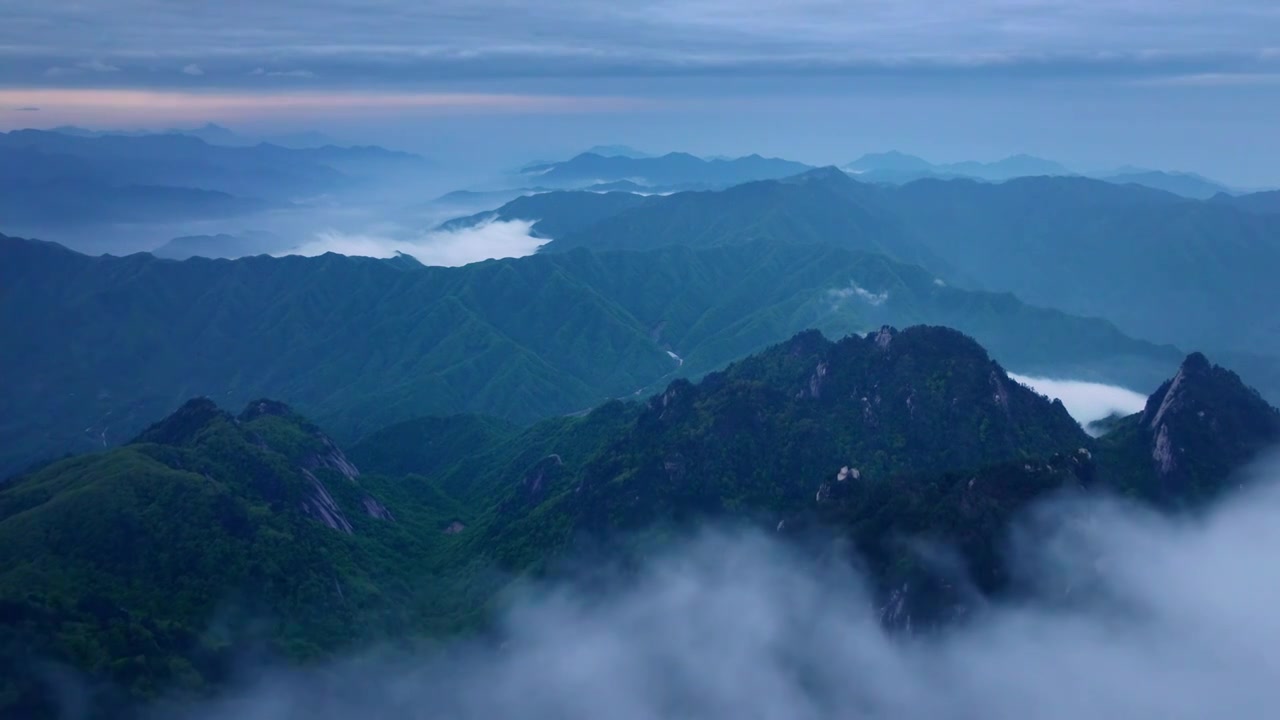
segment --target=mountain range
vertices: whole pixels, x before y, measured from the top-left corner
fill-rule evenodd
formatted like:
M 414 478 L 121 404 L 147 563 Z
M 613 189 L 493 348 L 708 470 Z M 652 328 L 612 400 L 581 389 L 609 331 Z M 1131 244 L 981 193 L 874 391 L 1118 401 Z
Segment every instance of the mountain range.
M 1 467 L 10 471 L 55 454 L 117 444 L 187 396 L 204 395 L 235 405 L 264 395 L 287 401 L 347 441 L 395 421 L 422 415 L 479 412 L 521 422 L 588 409 L 610 398 L 632 395 L 676 375 L 696 376 L 808 327 L 839 335 L 889 324 L 938 323 L 957 327 L 986 343 L 1001 361 L 1023 374 L 1097 378 L 1132 386 L 1153 385 L 1177 364 L 1178 350 L 1131 339 L 1106 322 L 1025 305 L 1013 296 L 957 289 L 918 267 L 831 244 L 793 244 L 769 241 L 698 248 L 673 246 L 641 252 L 574 250 L 452 268 L 426 267 L 407 257 L 390 260 L 339 256 L 170 261 L 147 255 L 88 257 L 50 243 L 0 237 L 0 333 L 15 340 L 0 348 L 0 373 L 9 378 L 0 407 Z
M 219 145 L 232 147 L 268 144 L 297 149 L 318 148 L 326 146 L 340 146 L 341 144 L 321 133 L 313 131 L 257 136 L 248 136 L 215 123 L 207 123 L 201 126 L 190 128 L 170 128 L 162 130 L 93 130 L 75 126 L 60 126 L 51 128 L 49 132 L 84 137 L 101 137 L 118 136 L 137 137 L 159 135 L 183 135 L 197 138 L 211 145 Z
M 864 181 L 899 184 L 927 178 L 942 179 L 968 178 L 993 182 L 1002 182 L 1022 177 L 1045 176 L 1082 176 L 1058 162 L 1024 154 L 1015 155 L 993 162 L 968 161 L 936 164 L 919 157 L 895 151 L 866 154 L 842 168 Z M 1235 194 L 1227 186 L 1194 173 L 1170 172 L 1125 166 L 1115 170 L 1087 173 L 1083 175 L 1115 184 L 1132 184 L 1161 190 L 1192 199 L 1208 199 L 1220 194 Z
M 1280 324 L 1255 312 L 1280 300 L 1269 278 L 1270 268 L 1280 267 L 1280 223 L 1275 215 L 1241 209 L 1253 196 L 1199 202 L 1138 185 L 1120 185 L 1079 177 L 1024 177 L 997 184 L 960 179 L 925 179 L 898 186 L 859 182 L 832 167 L 789 178 L 748 183 L 717 192 L 688 192 L 644 198 L 576 193 L 546 193 L 521 198 L 493 212 L 459 222 L 476 222 L 484 218 L 537 220 L 535 228 L 552 238 L 543 253 L 576 247 L 638 250 L 671 245 L 710 247 L 757 240 L 830 244 L 883 254 L 925 268 L 952 286 L 1014 293 L 1022 301 L 1083 316 L 1107 318 L 1128 334 L 1178 346 L 1203 349 L 1243 359 L 1246 373 L 1274 374 L 1275 362 L 1245 356 L 1280 357 Z M 1270 380 L 1257 379 L 1272 392 Z
M 981 596 L 998 597 L 1011 587 L 1002 541 L 1014 516 L 1035 501 L 1072 489 L 1106 490 L 1161 504 L 1193 504 L 1222 492 L 1231 473 L 1280 438 L 1280 415 L 1234 375 L 1193 353 L 1151 397 L 1146 408 L 1097 441 L 1084 433 L 1062 406 L 1018 384 L 970 337 L 940 327 L 885 328 L 833 342 L 810 330 L 694 382 L 679 378 L 645 401 L 611 401 L 582 416 L 548 419 L 524 429 L 474 415 L 413 420 L 373 432 L 345 453 L 329 435 L 282 403 L 258 399 L 234 416 L 207 399 L 194 399 L 118 448 L 58 461 L 0 487 L 0 708 L 27 718 L 57 712 L 34 659 L 58 661 L 82 674 L 82 692 L 103 715 L 162 694 L 206 692 L 229 681 L 247 646 L 304 662 L 365 642 L 446 633 L 485 624 L 515 577 L 572 573 L 572 557 L 639 553 L 710 518 L 746 523 L 801 545 L 820 539 L 824 552 L 863 557 L 886 625 L 921 628 L 982 609 L 978 599 L 958 593 L 952 573 L 968 575 Z M 923 534 L 956 547 L 959 566 L 942 568 L 902 538 Z
M 36 130 L 17 130 L 0 134 L 0 214 L 10 226 L 34 227 L 119 222 L 154 222 L 243 216 L 273 207 L 282 207 L 328 193 L 352 193 L 394 180 L 410 181 L 430 171 L 430 165 L 419 156 L 370 147 L 292 149 L 268 144 L 232 147 L 210 144 L 195 136 L 172 134 L 83 136 Z
M 631 181 L 643 186 L 666 189 L 710 188 L 724 187 L 754 180 L 785 177 L 811 169 L 807 164 L 753 155 L 728 160 L 718 159 L 707 160 L 685 153 L 672 152 L 658 157 L 636 157 L 629 155 L 608 156 L 587 152 L 565 161 L 530 165 L 522 168 L 522 174 L 531 182 L 549 187 L 576 188 L 618 181 Z
M 886 182 L 899 182 L 929 177 L 966 177 L 998 182 L 1018 177 L 1049 175 L 1071 175 L 1071 171 L 1061 164 L 1054 161 L 1023 154 L 1016 155 L 992 162 L 968 161 L 943 164 L 935 164 L 918 157 L 896 151 L 869 153 L 846 165 L 845 169 L 859 176 L 865 175 L 867 180 Z

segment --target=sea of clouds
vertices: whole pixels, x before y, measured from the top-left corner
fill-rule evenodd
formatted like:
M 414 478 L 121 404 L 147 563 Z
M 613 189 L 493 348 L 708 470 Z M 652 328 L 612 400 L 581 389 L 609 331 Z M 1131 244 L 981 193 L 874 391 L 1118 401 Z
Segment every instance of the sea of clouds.
M 1040 591 L 1019 601 L 986 606 L 961 625 L 925 636 L 884 631 L 857 572 L 759 532 L 714 530 L 675 545 L 607 592 L 564 583 L 527 589 L 502 620 L 504 642 L 455 646 L 415 657 L 366 654 L 318 669 L 247 673 L 253 679 L 213 701 L 162 716 L 196 720 L 241 720 L 382 718 L 484 720 L 492 718 L 653 720 L 663 718 L 790 720 L 979 720 L 1083 720 L 1270 719 L 1280 707 L 1280 576 L 1274 558 L 1280 543 L 1280 463 L 1254 471 L 1250 487 L 1203 515 L 1170 517 L 1105 498 L 1062 500 L 1039 507 L 1012 535 L 1010 553 L 1021 582 Z

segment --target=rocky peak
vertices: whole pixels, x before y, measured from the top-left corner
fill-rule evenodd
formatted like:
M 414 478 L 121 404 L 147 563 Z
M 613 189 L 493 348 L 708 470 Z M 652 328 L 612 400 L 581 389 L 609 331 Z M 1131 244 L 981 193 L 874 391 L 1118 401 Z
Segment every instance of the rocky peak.
M 1213 364 L 1201 353 L 1193 353 L 1186 358 L 1175 375 L 1161 386 L 1149 399 L 1138 422 L 1149 443 L 1149 451 L 1156 475 L 1165 494 L 1180 497 L 1211 491 L 1212 486 L 1222 483 L 1230 472 L 1280 440 L 1280 414 L 1233 372 Z
M 289 417 L 294 415 L 293 410 L 285 403 L 278 401 L 264 398 L 250 402 L 238 417 L 240 422 L 249 422 L 264 416 Z
M 232 421 L 231 415 L 220 409 L 210 398 L 200 397 L 189 400 L 166 418 L 150 426 L 134 439 L 133 443 L 154 443 L 172 445 L 185 445 L 191 443 L 199 433 L 211 424 L 219 420 Z

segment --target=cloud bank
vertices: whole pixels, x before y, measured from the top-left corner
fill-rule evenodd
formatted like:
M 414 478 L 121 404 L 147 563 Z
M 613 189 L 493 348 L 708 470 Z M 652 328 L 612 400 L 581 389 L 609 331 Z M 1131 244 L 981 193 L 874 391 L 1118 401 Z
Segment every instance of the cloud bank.
M 847 288 L 841 288 L 829 290 L 828 294 L 832 301 L 837 304 L 852 297 L 856 297 L 872 306 L 879 306 L 884 304 L 889 298 L 889 292 L 874 293 L 859 286 L 855 283 L 851 282 Z
M 97 62 L 141 71 L 156 58 L 174 58 L 237 75 L 274 63 L 298 64 L 326 77 L 383 76 L 402 68 L 406 83 L 428 78 L 594 75 L 616 76 L 642 72 L 713 73 L 924 68 L 966 71 L 978 68 L 1127 68 L 1131 71 L 1147 66 L 1205 72 L 1274 61 L 1280 14 L 1269 0 L 1203 0 L 1112 2 L 1105 0 L 902 0 L 892 3 L 842 3 L 819 0 L 784 3 L 771 0 L 651 0 L 621 4 L 604 0 L 548 0 L 532 12 L 513 13 L 506 0 L 439 0 L 425 4 L 402 0 L 348 1 L 265 0 L 255 3 L 180 4 L 127 0 L 110 3 L 57 3 L 11 0 L 0 13 L 0 56 L 16 77 L 38 62 L 66 67 Z
M 1105 418 L 1116 413 L 1126 416 L 1141 411 L 1145 406 L 1147 396 L 1122 387 L 1090 382 L 1025 376 L 1009 373 L 1011 378 L 1052 399 L 1060 399 L 1073 418 L 1086 428 L 1091 422 Z
M 562 585 L 529 590 L 505 618 L 502 646 L 459 646 L 419 659 L 371 655 L 310 672 L 254 673 L 251 685 L 184 713 L 163 714 L 188 720 L 265 720 L 282 717 L 346 720 L 353 717 L 476 720 L 492 718 L 654 720 L 658 718 L 784 720 L 932 720 L 937 718 L 1013 720 L 1272 718 L 1280 702 L 1280 656 L 1273 651 L 1280 641 L 1280 574 L 1272 571 L 1280 539 L 1280 491 L 1270 482 L 1198 519 L 1173 519 L 1105 500 L 1073 501 L 1044 508 L 1016 534 L 1012 554 L 1021 580 L 1039 591 L 1032 599 L 986 607 L 962 626 L 927 636 L 890 635 L 881 628 L 860 579 L 843 566 L 826 563 L 757 532 L 711 532 L 650 560 L 634 577 L 603 593 Z
M 534 237 L 531 232 L 534 221 L 515 220 L 509 221 L 494 220 L 471 227 L 454 230 L 438 230 L 403 239 L 376 234 L 349 234 L 336 231 L 326 231 L 318 234 L 315 239 L 291 250 L 276 254 L 314 256 L 330 252 L 347 255 L 390 258 L 402 253 L 413 257 L 423 264 L 454 267 L 489 259 L 521 257 L 533 254 L 547 239 Z

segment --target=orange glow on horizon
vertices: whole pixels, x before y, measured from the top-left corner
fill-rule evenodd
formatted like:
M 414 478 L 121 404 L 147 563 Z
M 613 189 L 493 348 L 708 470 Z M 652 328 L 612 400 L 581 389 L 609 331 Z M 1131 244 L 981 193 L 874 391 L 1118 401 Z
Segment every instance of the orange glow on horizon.
M 652 101 L 629 97 L 575 96 L 486 93 L 319 91 L 270 93 L 224 92 L 200 92 L 129 89 L 0 88 L 0 124 L 18 128 L 38 119 L 40 123 L 82 121 L 130 121 L 134 123 L 268 118 L 314 113 L 345 117 L 382 116 L 391 113 L 417 112 L 424 114 L 582 113 L 627 111 L 651 105 Z M 38 112 L 11 112 L 26 107 L 40 108 Z

